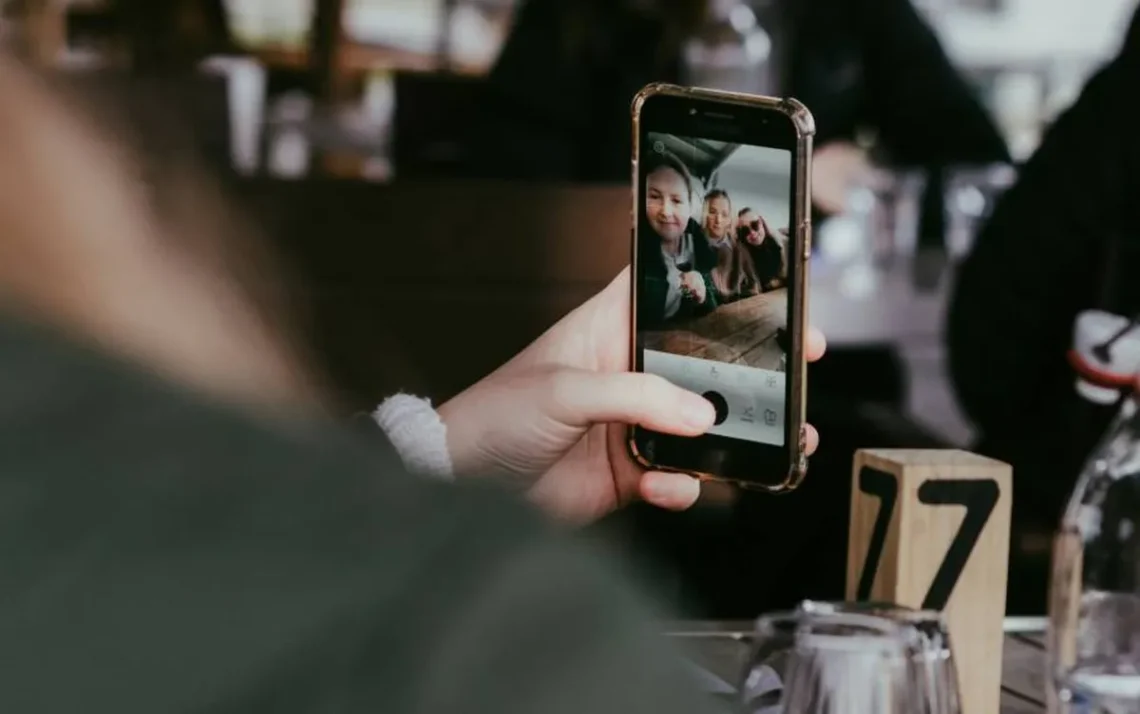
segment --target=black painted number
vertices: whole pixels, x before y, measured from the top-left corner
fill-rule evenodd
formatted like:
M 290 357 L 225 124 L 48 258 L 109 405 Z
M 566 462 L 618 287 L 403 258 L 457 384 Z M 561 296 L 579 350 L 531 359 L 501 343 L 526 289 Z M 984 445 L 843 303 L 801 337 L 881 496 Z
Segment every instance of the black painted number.
M 989 519 L 1000 495 L 1000 489 L 993 479 L 975 480 L 929 480 L 919 486 L 918 501 L 929 506 L 963 506 L 966 511 L 962 523 L 954 537 L 922 603 L 922 609 L 941 610 L 945 608 L 977 542 Z M 862 601 L 869 600 L 880 565 L 889 527 L 895 511 L 898 495 L 898 480 L 893 474 L 866 465 L 859 473 L 858 488 L 863 493 L 877 498 L 880 502 L 856 591 L 856 599 Z
M 878 570 L 886 540 L 887 533 L 894 513 L 898 490 L 898 483 L 895 475 L 864 465 L 859 474 L 858 487 L 861 492 L 879 499 L 880 505 L 875 521 L 861 575 L 857 586 L 856 599 L 862 601 L 869 599 Z
M 942 610 L 948 602 L 960 576 L 999 498 L 1000 490 L 996 482 L 991 479 L 975 480 L 933 480 L 923 483 L 918 490 L 919 501 L 927 505 L 936 506 L 953 505 L 965 507 L 965 515 L 958 531 L 955 535 L 923 601 L 922 609 Z

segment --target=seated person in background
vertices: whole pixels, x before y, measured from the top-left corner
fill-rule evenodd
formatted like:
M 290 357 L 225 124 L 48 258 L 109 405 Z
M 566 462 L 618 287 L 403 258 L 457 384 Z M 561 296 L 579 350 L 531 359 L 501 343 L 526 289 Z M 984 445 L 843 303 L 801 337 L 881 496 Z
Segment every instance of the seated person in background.
M 1077 101 L 1056 119 L 1032 158 L 1023 166 L 1017 183 L 1002 197 L 959 271 L 948 319 L 949 365 L 959 402 L 979 432 L 978 452 L 1011 463 L 1015 480 L 1009 604 L 1010 612 L 1044 612 L 1049 554 L 1019 550 L 1018 533 L 1052 534 L 1084 460 L 1103 434 L 1116 410 L 1115 404 L 1095 404 L 1075 392 L 1076 374 L 1067 357 L 1073 343 L 1074 321 L 1082 311 L 1097 309 L 1127 317 L 1140 313 L 1140 139 L 1135 89 L 1140 83 L 1140 11 L 1133 18 L 1120 53 L 1090 79 Z
M 513 30 L 489 78 L 484 95 L 467 123 L 471 169 L 484 177 L 626 182 L 629 174 L 631 98 L 645 85 L 655 81 L 682 83 L 682 44 L 701 23 L 709 0 L 524 0 L 518 9 Z M 858 132 L 869 129 L 894 162 L 913 166 L 1008 160 L 1005 143 L 969 87 L 951 65 L 935 36 L 909 0 L 776 0 L 760 22 L 776 38 L 776 93 L 801 99 L 813 112 L 817 126 L 814 169 L 817 205 L 828 212 L 839 208 L 846 196 L 843 175 L 858 169 L 860 162 L 851 160 Z
M 645 200 L 642 224 L 658 237 L 659 241 L 643 239 L 639 241 L 641 269 L 645 275 L 644 288 L 638 305 L 643 326 L 658 326 L 665 322 L 708 313 L 717 306 L 717 298 L 711 272 L 716 265 L 716 257 L 697 221 L 693 219 L 694 187 L 690 171 L 680 159 L 668 152 L 650 152 L 646 159 Z
M 739 244 L 750 255 L 754 266 L 760 292 L 766 292 L 783 287 L 786 281 L 786 269 L 783 242 L 771 228 L 765 219 L 752 209 L 747 207 L 739 212 L 737 230 Z

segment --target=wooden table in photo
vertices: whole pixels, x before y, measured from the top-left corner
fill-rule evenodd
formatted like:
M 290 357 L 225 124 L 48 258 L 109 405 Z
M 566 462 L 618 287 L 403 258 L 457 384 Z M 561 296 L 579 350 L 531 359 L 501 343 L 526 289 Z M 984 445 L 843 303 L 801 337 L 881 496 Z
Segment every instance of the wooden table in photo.
M 736 684 L 741 676 L 748 657 L 750 635 L 753 624 L 748 622 L 709 621 L 684 621 L 667 624 L 665 631 L 676 643 L 694 666 L 694 673 L 709 692 L 731 696 L 727 690 Z M 1045 653 L 1044 634 L 1037 632 L 1007 632 L 1004 640 L 1001 705 L 1000 714 L 1045 714 Z
M 786 326 L 787 294 L 784 288 L 723 305 L 703 316 L 674 322 L 666 329 L 643 332 L 643 348 L 674 354 L 779 371 L 782 352 L 775 339 L 777 329 Z

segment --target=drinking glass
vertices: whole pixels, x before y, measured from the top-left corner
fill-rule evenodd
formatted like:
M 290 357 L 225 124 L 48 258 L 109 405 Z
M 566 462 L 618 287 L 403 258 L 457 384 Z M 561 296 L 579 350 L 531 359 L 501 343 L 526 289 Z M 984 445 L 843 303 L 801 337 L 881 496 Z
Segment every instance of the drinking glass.
M 998 199 L 1016 181 L 1017 169 L 1007 164 L 995 164 L 982 166 L 961 166 L 948 170 L 944 190 L 944 200 L 946 223 L 945 229 L 947 252 L 952 260 L 959 260 L 965 257 L 971 249 L 978 230 L 989 217 Z
M 913 647 L 908 653 L 908 669 L 911 682 L 920 699 L 912 710 L 923 714 L 960 714 L 961 708 L 958 676 L 947 626 L 941 612 L 913 609 L 890 603 L 877 602 L 833 603 L 806 601 L 799 608 L 807 612 L 845 612 L 878 616 L 900 623 L 914 630 Z
M 705 21 L 696 27 L 683 49 L 683 63 L 684 83 L 693 86 L 756 94 L 776 94 L 774 84 L 775 79 L 771 60 L 772 50 L 772 38 L 760 24 L 751 4 L 744 0 L 710 0 Z
M 751 655 L 739 693 L 741 703 L 746 712 L 769 714 L 913 714 L 921 706 L 922 696 L 908 666 L 909 654 L 919 647 L 915 630 L 907 625 L 882 617 L 865 613 L 800 609 L 794 612 L 762 617 L 758 620 Z
M 877 166 L 869 169 L 859 177 L 849 191 L 845 213 L 858 225 L 865 258 L 875 265 L 890 263 L 895 257 L 908 258 L 917 250 L 922 197 L 926 189 L 927 179 L 925 172 L 919 170 L 893 169 Z
M 1064 514 L 1060 530 L 1055 540 L 1050 598 L 1049 657 L 1049 710 L 1055 712 L 1101 710 L 1119 714 L 1140 712 L 1140 527 L 1140 414 L 1135 399 L 1127 398 L 1104 439 L 1084 467 Z

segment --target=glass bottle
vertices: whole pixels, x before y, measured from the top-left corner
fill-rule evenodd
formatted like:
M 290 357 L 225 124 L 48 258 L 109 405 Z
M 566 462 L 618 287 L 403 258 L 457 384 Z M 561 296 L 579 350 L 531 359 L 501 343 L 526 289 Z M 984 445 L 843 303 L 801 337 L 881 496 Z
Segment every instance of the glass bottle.
M 777 94 L 772 59 L 772 38 L 760 24 L 752 7 L 743 0 L 711 0 L 706 20 L 693 36 L 685 43 L 683 54 L 684 83 L 691 86 L 753 94 L 772 95 Z
M 1097 711 L 1125 714 L 1140 712 L 1140 411 L 1134 397 L 1125 399 L 1105 438 L 1087 461 L 1065 511 L 1054 545 L 1049 620 L 1048 708 L 1051 714 L 1080 714 Z

